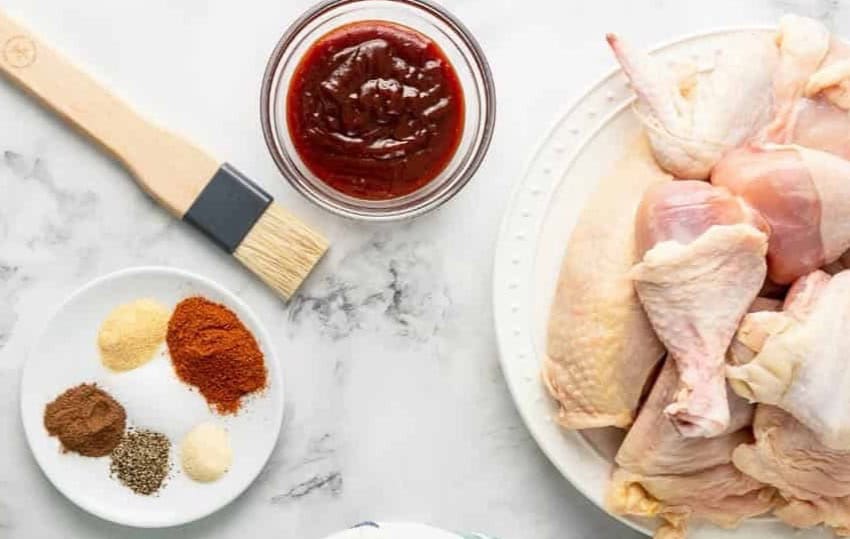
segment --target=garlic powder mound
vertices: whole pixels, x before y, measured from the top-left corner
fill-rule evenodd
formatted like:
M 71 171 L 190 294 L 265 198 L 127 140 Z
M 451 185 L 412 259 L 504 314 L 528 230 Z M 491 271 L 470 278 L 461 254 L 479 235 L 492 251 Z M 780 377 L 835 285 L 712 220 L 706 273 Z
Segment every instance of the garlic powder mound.
M 193 480 L 201 482 L 211 482 L 220 478 L 229 468 L 232 462 L 233 454 L 227 431 L 223 428 L 211 423 L 201 423 L 195 427 L 186 435 L 181 444 L 181 462 L 183 471 Z
M 101 326 L 98 339 L 102 364 L 113 371 L 128 371 L 143 365 L 153 358 L 157 350 L 164 341 L 170 316 L 170 310 L 153 299 L 142 299 L 116 307 L 108 316 Z

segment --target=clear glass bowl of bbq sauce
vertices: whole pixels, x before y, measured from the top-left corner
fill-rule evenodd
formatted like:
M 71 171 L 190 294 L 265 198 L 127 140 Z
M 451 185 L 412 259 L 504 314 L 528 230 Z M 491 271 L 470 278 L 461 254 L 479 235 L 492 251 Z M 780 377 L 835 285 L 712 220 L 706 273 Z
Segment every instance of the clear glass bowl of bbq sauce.
M 262 126 L 270 153 L 286 179 L 309 200 L 334 213 L 356 219 L 383 221 L 414 217 L 438 207 L 454 196 L 473 176 L 487 152 L 495 121 L 495 89 L 490 69 L 479 44 L 462 23 L 443 8 L 426 0 L 331 0 L 315 5 L 290 26 L 272 53 L 264 77 L 261 98 Z

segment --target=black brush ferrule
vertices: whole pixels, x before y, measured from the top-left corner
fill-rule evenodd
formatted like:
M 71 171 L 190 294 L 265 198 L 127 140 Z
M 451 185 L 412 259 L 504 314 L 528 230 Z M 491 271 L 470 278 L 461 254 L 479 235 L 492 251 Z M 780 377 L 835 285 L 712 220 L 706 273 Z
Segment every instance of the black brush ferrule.
M 184 216 L 183 220 L 193 225 L 225 251 L 232 254 L 238 247 L 274 199 L 260 187 L 229 164 L 224 163 L 205 187 Z

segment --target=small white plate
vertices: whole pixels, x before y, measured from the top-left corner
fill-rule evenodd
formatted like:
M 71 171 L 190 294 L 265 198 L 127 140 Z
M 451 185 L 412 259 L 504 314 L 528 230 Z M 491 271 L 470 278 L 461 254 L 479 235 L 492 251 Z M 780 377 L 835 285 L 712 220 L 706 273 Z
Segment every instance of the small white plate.
M 168 268 L 136 268 L 122 271 L 97 279 L 72 295 L 48 322 L 42 335 L 33 345 L 23 371 L 21 386 L 21 415 L 27 439 L 36 460 L 55 487 L 81 508 L 101 518 L 125 525 L 140 527 L 164 527 L 186 523 L 207 516 L 231 502 L 248 487 L 261 471 L 276 444 L 283 416 L 284 396 L 281 369 L 268 334 L 250 308 L 234 295 L 212 281 L 184 271 Z M 211 412 L 202 395 L 176 377 L 164 344 L 154 359 L 138 369 L 114 374 L 101 365 L 96 342 L 100 325 L 111 310 L 121 304 L 141 298 L 152 298 L 172 308 L 182 299 L 195 294 L 230 307 L 254 334 L 264 354 L 268 373 L 268 389 L 244 401 L 237 415 L 221 416 Z M 67 389 L 85 382 L 95 382 L 119 401 L 126 409 L 129 425 L 161 432 L 171 439 L 171 477 L 157 494 L 150 496 L 137 495 L 109 475 L 110 457 L 90 458 L 71 453 L 61 453 L 59 439 L 49 436 L 43 424 L 44 406 Z M 206 484 L 194 482 L 180 471 L 179 445 L 184 435 L 195 425 L 205 420 L 224 426 L 229 433 L 234 456 L 230 470 L 218 481 Z
M 516 406 L 534 439 L 559 471 L 584 495 L 603 509 L 615 453 L 623 434 L 617 429 L 595 429 L 581 432 L 563 430 L 552 418 L 558 410 L 540 382 L 540 365 L 545 349 L 547 320 L 567 242 L 584 205 L 600 180 L 621 155 L 626 141 L 633 140 L 642 128 L 630 108 L 633 97 L 625 76 L 616 69 L 591 88 L 571 107 L 560 116 L 529 165 L 526 175 L 515 188 L 507 207 L 498 239 L 494 264 L 494 315 L 502 369 Z M 654 54 L 666 61 L 695 61 L 698 65 L 711 63 L 714 57 L 727 46 L 730 34 L 742 32 L 765 32 L 765 28 L 721 30 L 677 40 L 655 49 Z M 794 530 L 771 516 L 747 520 L 737 530 L 731 531 L 697 523 L 691 529 L 688 539 L 712 539 L 742 537 L 811 539 L 824 536 L 824 530 Z M 651 536 L 654 523 L 648 520 L 611 515 L 631 527 Z

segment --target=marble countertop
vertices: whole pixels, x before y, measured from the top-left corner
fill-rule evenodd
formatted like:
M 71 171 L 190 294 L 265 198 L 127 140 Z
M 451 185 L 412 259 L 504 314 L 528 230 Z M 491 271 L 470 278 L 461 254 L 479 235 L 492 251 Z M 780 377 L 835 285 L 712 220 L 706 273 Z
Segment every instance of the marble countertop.
M 316 539 L 364 519 L 425 521 L 448 529 L 486 532 L 504 539 L 558 539 L 639 537 L 590 504 L 558 474 L 536 447 L 514 410 L 498 365 L 491 311 L 491 262 L 501 212 L 511 188 L 557 113 L 614 64 L 601 36 L 613 29 L 645 46 L 691 32 L 745 24 L 773 24 L 785 10 L 816 16 L 842 35 L 850 35 L 850 3 L 836 0 L 716 0 L 709 2 L 671 0 L 568 2 L 561 0 L 444 0 L 479 37 L 491 61 L 498 87 L 499 113 L 496 134 L 488 157 L 474 181 L 447 207 L 413 222 L 381 226 L 345 222 L 311 207 L 282 181 L 265 148 L 259 126 L 259 85 L 267 56 L 283 29 L 311 0 L 183 0 L 113 1 L 105 0 L 1 0 L 0 6 L 78 61 L 153 118 L 188 135 L 261 181 L 281 202 L 324 230 L 333 241 L 333 250 L 298 296 L 286 307 L 237 265 L 156 207 L 113 162 L 5 82 L 0 86 L 0 538 L 208 537 L 286 537 Z M 275 336 L 287 378 L 288 408 L 280 442 L 260 479 L 231 506 L 195 524 L 156 532 L 129 530 L 89 516 L 64 499 L 45 479 L 27 450 L 18 413 L 20 367 L 43 319 L 62 298 L 92 278 L 127 266 L 167 264 L 201 273 L 236 291 L 255 308 Z

